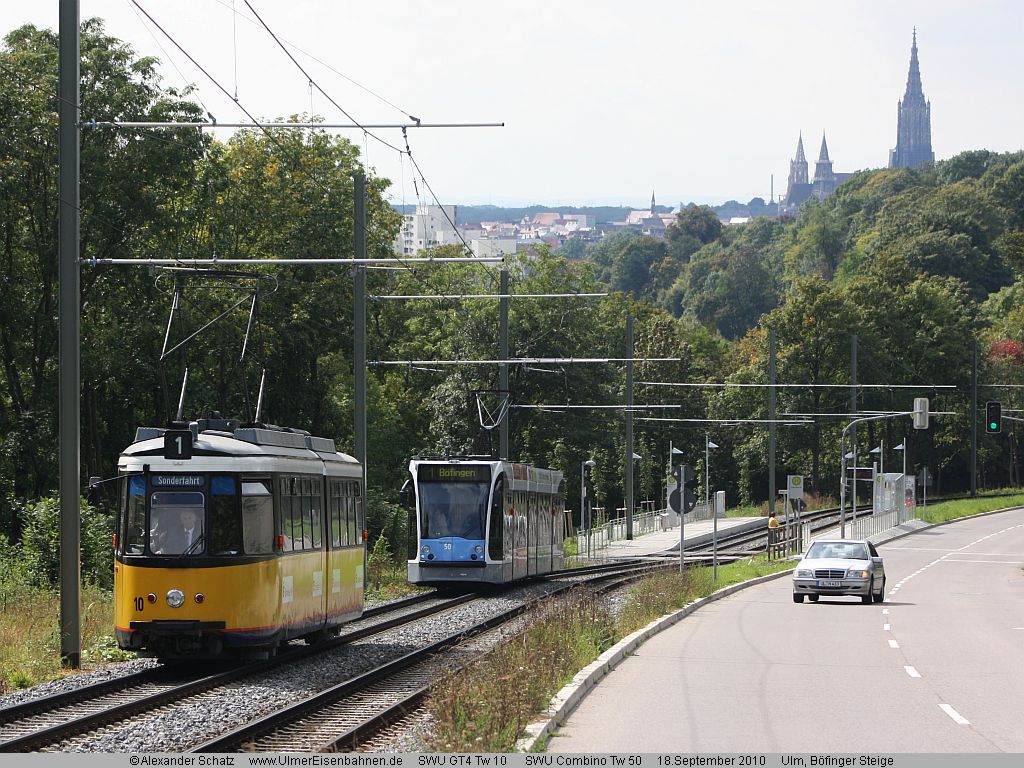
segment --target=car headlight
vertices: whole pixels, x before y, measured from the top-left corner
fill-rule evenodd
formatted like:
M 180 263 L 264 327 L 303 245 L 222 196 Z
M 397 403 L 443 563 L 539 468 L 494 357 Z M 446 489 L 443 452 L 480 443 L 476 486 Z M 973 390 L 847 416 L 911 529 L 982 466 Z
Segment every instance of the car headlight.
M 795 578 L 807 578 L 805 579 L 813 578 L 813 570 L 809 569 L 797 569 L 795 573 Z
M 852 569 L 848 571 L 847 577 L 850 578 L 866 579 L 870 577 L 870 572 L 866 570 L 860 569 Z
M 182 606 L 185 600 L 185 595 L 180 589 L 171 589 L 166 596 L 166 600 L 169 606 L 173 608 L 178 608 Z

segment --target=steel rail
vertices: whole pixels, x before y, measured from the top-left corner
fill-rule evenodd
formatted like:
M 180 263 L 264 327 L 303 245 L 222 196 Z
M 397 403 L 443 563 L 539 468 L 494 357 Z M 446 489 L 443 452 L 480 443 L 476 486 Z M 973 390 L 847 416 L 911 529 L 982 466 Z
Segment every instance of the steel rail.
M 477 594 L 465 594 L 449 599 L 443 599 L 436 605 L 430 606 L 345 633 L 335 638 L 303 647 L 291 648 L 273 658 L 194 679 L 178 686 L 95 712 L 0 742 L 0 752 L 18 752 L 33 751 L 102 726 L 125 719 L 238 680 L 316 655 L 436 613 L 442 612 L 479 598 Z M 436 593 L 425 597 L 421 596 L 373 608 L 363 614 L 369 618 L 399 610 L 427 599 L 437 599 Z M 54 712 L 50 709 L 31 713 L 29 717 Z M 15 723 L 28 717 L 21 717 L 11 721 Z M 85 693 L 91 686 L 78 690 Z M 77 703 L 88 701 L 80 699 Z

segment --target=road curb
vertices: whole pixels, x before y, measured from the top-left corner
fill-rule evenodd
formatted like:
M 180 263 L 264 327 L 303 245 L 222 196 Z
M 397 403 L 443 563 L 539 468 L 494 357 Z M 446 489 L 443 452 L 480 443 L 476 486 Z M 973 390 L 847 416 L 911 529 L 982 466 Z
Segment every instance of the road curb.
M 722 589 L 688 604 L 679 610 L 656 619 L 645 627 L 625 637 L 576 674 L 571 682 L 564 686 L 552 699 L 547 709 L 540 715 L 540 719 L 524 728 L 525 735 L 516 742 L 516 750 L 520 752 L 531 752 L 538 743 L 564 724 L 565 720 L 593 687 L 647 639 L 680 621 L 687 616 L 704 606 L 748 587 L 757 585 L 792 574 L 793 568 L 738 583 Z M 1009 507 L 936 523 L 926 524 L 873 541 L 877 544 L 887 543 L 932 528 L 979 517 L 988 516 L 1021 508 Z
M 677 611 L 654 620 L 645 627 L 625 637 L 576 674 L 571 682 L 562 688 L 552 699 L 547 709 L 540 716 L 545 719 L 529 724 L 524 730 L 526 735 L 516 742 L 516 751 L 530 752 L 537 743 L 562 725 L 564 720 L 595 685 L 648 638 L 673 625 L 703 606 L 732 594 L 742 589 L 786 576 L 792 572 L 792 568 L 735 584 L 717 591 L 706 597 L 693 601 Z

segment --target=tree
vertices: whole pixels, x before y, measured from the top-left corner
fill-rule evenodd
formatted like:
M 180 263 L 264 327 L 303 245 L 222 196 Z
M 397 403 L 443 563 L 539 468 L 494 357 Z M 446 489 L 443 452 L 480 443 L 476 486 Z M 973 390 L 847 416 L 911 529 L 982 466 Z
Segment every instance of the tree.
M 682 209 L 676 216 L 676 220 L 666 230 L 666 238 L 671 242 L 686 236 L 694 238 L 703 245 L 718 239 L 722 232 L 722 225 L 717 215 L 713 209 L 707 206 L 691 206 Z

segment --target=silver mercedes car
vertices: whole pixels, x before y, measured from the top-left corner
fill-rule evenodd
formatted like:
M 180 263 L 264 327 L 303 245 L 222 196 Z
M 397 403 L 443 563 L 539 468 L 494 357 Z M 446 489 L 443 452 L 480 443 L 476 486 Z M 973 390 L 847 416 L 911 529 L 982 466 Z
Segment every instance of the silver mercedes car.
M 793 601 L 801 604 L 805 596 L 812 602 L 817 602 L 820 596 L 860 596 L 862 603 L 882 602 L 884 598 L 885 576 L 882 558 L 869 540 L 820 540 L 813 543 L 796 566 L 793 576 Z

